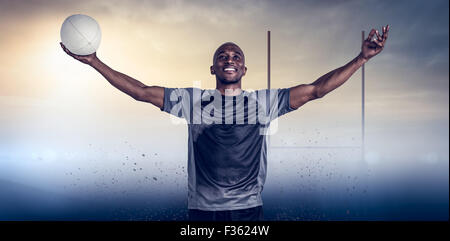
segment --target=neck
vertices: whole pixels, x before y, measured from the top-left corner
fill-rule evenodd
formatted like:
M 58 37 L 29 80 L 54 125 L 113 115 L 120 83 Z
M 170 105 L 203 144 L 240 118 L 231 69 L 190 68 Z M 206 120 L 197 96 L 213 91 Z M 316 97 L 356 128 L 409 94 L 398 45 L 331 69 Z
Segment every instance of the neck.
M 217 80 L 216 85 L 216 89 L 220 91 L 221 94 L 227 96 L 234 96 L 238 95 L 242 92 L 241 85 L 241 81 L 237 82 L 238 83 L 224 84 Z

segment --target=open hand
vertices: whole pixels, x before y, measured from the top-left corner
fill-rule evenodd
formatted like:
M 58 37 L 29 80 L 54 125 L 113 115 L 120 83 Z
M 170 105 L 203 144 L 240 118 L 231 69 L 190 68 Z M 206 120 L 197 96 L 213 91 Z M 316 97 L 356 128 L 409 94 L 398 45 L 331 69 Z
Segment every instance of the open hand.
M 60 44 L 62 48 L 67 54 L 71 56 L 75 59 L 83 63 L 88 64 L 90 65 L 97 57 L 95 52 L 89 55 L 78 55 L 74 54 L 67 49 L 61 41 Z
M 388 36 L 389 26 L 388 24 L 386 27 L 382 27 L 383 34 L 380 37 L 378 30 L 372 29 L 368 36 L 364 41 L 361 48 L 361 54 L 364 59 L 368 60 L 382 51 L 385 45 Z M 376 33 L 376 37 L 374 40 L 373 38 Z

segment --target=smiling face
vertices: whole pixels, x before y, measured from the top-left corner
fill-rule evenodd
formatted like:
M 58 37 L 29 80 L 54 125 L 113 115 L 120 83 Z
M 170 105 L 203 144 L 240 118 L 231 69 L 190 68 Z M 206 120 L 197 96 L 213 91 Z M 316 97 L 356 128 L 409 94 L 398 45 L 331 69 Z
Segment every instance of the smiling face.
M 216 75 L 216 79 L 225 85 L 238 83 L 245 74 L 247 69 L 245 66 L 245 61 L 243 51 L 236 44 L 228 42 L 221 45 L 216 51 L 213 58 L 213 64 L 210 68 L 212 75 Z

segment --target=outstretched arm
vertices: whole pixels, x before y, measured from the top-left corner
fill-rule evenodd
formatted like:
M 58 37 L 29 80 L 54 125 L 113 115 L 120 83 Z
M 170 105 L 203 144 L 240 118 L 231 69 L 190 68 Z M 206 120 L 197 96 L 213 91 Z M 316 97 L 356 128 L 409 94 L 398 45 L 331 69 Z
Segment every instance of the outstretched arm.
M 378 30 L 372 29 L 367 38 L 362 45 L 360 54 L 355 58 L 345 65 L 322 76 L 311 84 L 303 84 L 290 88 L 290 104 L 291 108 L 296 109 L 303 105 L 309 101 L 325 96 L 328 93 L 345 83 L 352 75 L 357 70 L 366 62 L 371 58 L 379 53 L 383 50 L 388 35 L 389 25 L 382 28 L 383 33 L 380 37 Z M 376 39 L 372 40 L 372 39 L 376 33 Z
M 119 72 L 114 70 L 105 64 L 99 59 L 97 58 L 96 53 L 84 56 L 76 55 L 72 53 L 61 43 L 60 43 L 63 50 L 69 55 L 81 62 L 89 65 L 95 69 L 107 79 L 109 83 L 121 91 L 125 93 L 130 96 L 136 100 L 150 103 L 160 108 L 164 107 L 163 106 L 164 92 L 164 87 L 154 86 L 147 86 L 139 81 L 131 77 Z

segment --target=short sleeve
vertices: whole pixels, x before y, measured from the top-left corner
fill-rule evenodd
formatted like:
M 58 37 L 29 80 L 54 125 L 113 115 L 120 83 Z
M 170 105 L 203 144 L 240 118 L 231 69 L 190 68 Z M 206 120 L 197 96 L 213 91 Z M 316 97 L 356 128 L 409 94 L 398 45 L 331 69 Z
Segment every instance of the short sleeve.
M 297 110 L 290 107 L 290 88 L 285 88 L 283 89 L 278 89 L 278 117 L 288 113 L 292 111 Z
M 294 110 L 296 110 L 290 107 L 290 89 L 286 88 L 282 89 L 276 89 L 264 90 L 265 92 L 266 98 L 266 105 L 269 113 L 268 114 L 270 117 L 270 121 L 271 121 L 277 118 Z M 268 98 L 269 101 L 267 101 Z
M 192 92 L 192 88 L 164 88 L 164 102 L 163 106 L 161 110 L 177 117 L 183 118 L 185 119 L 190 118 L 190 114 L 192 110 L 191 106 Z

